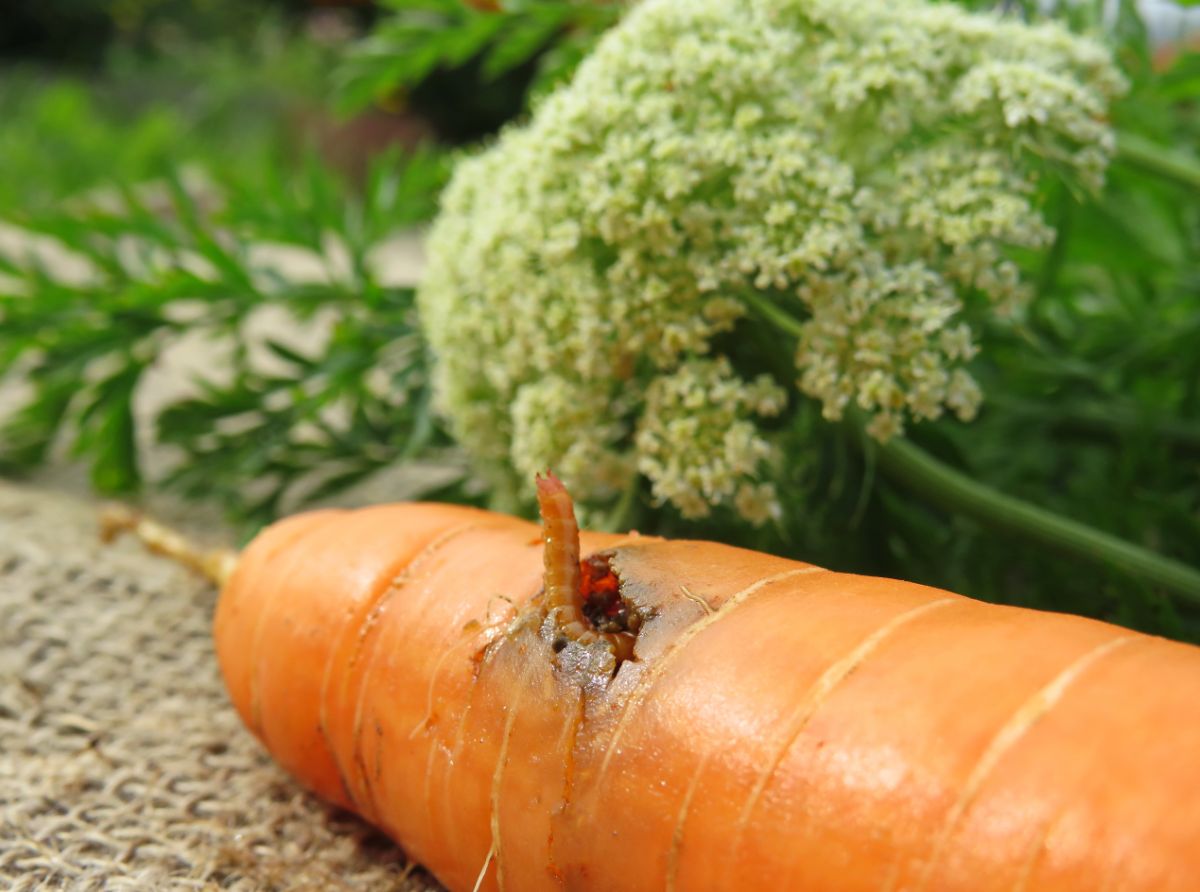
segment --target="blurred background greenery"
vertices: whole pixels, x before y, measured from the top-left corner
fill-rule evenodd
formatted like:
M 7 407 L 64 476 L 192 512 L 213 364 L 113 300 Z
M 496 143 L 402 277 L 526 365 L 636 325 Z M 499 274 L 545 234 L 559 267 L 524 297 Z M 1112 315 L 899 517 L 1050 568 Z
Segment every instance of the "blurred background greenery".
M 467 469 L 430 403 L 427 353 L 415 324 L 411 275 L 391 262 L 405 234 L 429 221 L 456 155 L 480 143 L 562 81 L 622 11 L 621 3 L 578 0 L 316 2 L 276 0 L 8 0 L 0 32 L 0 468 L 17 475 L 48 461 L 82 460 L 99 491 L 129 497 L 148 485 L 218 505 L 244 531 L 399 465 L 419 466 L 423 496 L 488 504 L 489 494 Z M 962 2 L 1028 20 L 1054 16 L 1108 41 L 1132 87 L 1112 112 L 1122 147 L 1103 192 L 1095 196 L 1049 184 L 1040 199 L 1059 236 L 1048 251 L 1014 255 L 1037 292 L 1019 324 L 991 326 L 973 368 L 988 397 L 979 419 L 968 425 L 948 419 L 914 426 L 910 442 L 956 473 L 1185 565 L 1200 566 L 1200 56 L 1187 37 L 1190 19 L 1172 5 L 1148 19 L 1133 2 Z M 837 568 L 905 577 L 995 600 L 1081 612 L 1185 638 L 1200 639 L 1198 600 L 1103 559 L 1084 564 L 1022 530 L 992 520 L 862 441 L 857 430 L 824 422 L 813 406 L 801 406 L 777 437 L 788 459 L 781 478 L 786 516 L 764 530 L 723 514 L 691 521 L 635 490 L 617 520 L 654 532 L 711 537 L 793 554 Z M 143 391 L 181 342 L 205 348 L 184 389 L 150 397 Z M 263 246 L 292 252 L 282 265 L 264 260 Z

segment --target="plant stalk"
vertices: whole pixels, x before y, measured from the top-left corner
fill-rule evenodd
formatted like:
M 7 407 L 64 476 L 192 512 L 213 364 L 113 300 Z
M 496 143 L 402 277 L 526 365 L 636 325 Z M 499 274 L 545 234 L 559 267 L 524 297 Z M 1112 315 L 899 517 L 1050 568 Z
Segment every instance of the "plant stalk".
M 1104 532 L 1005 494 L 972 479 L 935 458 L 904 438 L 895 438 L 886 444 L 876 446 L 879 465 L 890 477 L 946 508 L 957 511 L 987 525 L 1051 547 L 1089 562 L 1111 567 L 1166 589 L 1190 603 L 1200 605 L 1200 571 Z
M 926 453 L 908 439 L 897 437 L 884 444 L 875 444 L 879 467 L 892 478 L 933 502 L 995 528 L 1072 555 L 1090 563 L 1110 567 L 1169 590 L 1183 600 L 1200 606 L 1200 571 L 1109 534 L 1001 492 L 977 481 Z M 758 315 L 781 332 L 796 337 L 803 331 L 802 323 L 776 304 L 758 294 L 751 293 L 744 295 Z M 870 449 L 871 440 L 856 419 L 864 449 Z
M 1117 159 L 1200 192 L 1200 160 L 1162 146 L 1143 137 L 1134 134 L 1120 133 L 1117 139 Z

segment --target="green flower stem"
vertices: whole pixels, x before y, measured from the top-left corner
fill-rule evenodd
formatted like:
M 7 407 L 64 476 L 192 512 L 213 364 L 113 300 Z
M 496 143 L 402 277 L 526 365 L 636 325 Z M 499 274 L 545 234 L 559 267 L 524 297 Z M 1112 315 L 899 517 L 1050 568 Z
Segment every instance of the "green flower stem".
M 1152 141 L 1133 134 L 1118 134 L 1117 149 L 1117 158 L 1124 162 L 1196 190 L 1200 191 L 1200 160 L 1162 146 Z
M 1200 605 L 1200 572 L 1182 563 L 1001 492 L 976 481 L 933 457 L 905 438 L 899 437 L 873 447 L 880 467 L 888 476 L 933 502 L 990 526 L 1075 556 L 1089 562 L 1118 569 L 1146 582 L 1162 586 L 1188 602 Z M 803 330 L 802 322 L 759 294 L 750 292 L 742 295 L 759 316 L 783 333 L 798 337 Z M 873 442 L 862 429 L 861 421 L 855 419 L 864 448 L 870 450 Z
M 617 503 L 610 512 L 597 520 L 593 528 L 603 532 L 624 532 L 637 526 L 636 517 L 638 513 L 637 499 L 638 489 L 638 479 L 635 474 L 623 491 Z
M 755 291 L 747 290 L 739 296 L 755 310 L 758 315 L 782 332 L 797 338 L 801 337 L 804 331 L 803 323 L 783 309 L 774 302 Z
M 1057 549 L 1093 563 L 1111 567 L 1169 590 L 1188 602 L 1200 605 L 1200 572 L 1182 563 L 1000 492 L 976 481 L 929 455 L 907 439 L 895 438 L 884 445 L 875 445 L 879 466 L 893 479 L 951 510 L 958 511 L 982 523 Z

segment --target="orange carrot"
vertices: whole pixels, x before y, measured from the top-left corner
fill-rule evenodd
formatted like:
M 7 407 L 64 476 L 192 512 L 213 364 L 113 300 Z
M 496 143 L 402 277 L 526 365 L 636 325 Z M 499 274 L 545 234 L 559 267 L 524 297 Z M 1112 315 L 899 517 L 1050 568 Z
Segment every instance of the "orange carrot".
M 215 631 L 220 663 L 236 707 L 283 766 L 324 797 L 352 808 L 390 834 L 452 890 L 994 890 L 1195 890 L 1200 877 L 1200 650 L 1087 619 L 986 604 L 911 583 L 851 575 L 713 543 L 584 533 L 579 541 L 566 491 L 550 476 L 538 484 L 546 535 L 525 521 L 468 508 L 417 504 L 302 515 L 270 527 L 244 551 L 221 596 Z

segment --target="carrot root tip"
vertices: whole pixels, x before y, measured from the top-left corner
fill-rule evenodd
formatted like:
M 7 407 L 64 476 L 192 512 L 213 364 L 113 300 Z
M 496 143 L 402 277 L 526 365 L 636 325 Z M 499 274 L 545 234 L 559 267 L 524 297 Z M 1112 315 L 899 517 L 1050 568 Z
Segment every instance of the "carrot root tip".
M 237 553 L 227 549 L 203 550 L 176 531 L 145 517 L 141 512 L 122 504 L 110 504 L 102 508 L 99 519 L 99 538 L 107 545 L 123 534 L 129 533 L 135 536 L 147 550 L 170 559 L 201 575 L 218 586 L 223 585 L 232 573 L 237 563 Z

